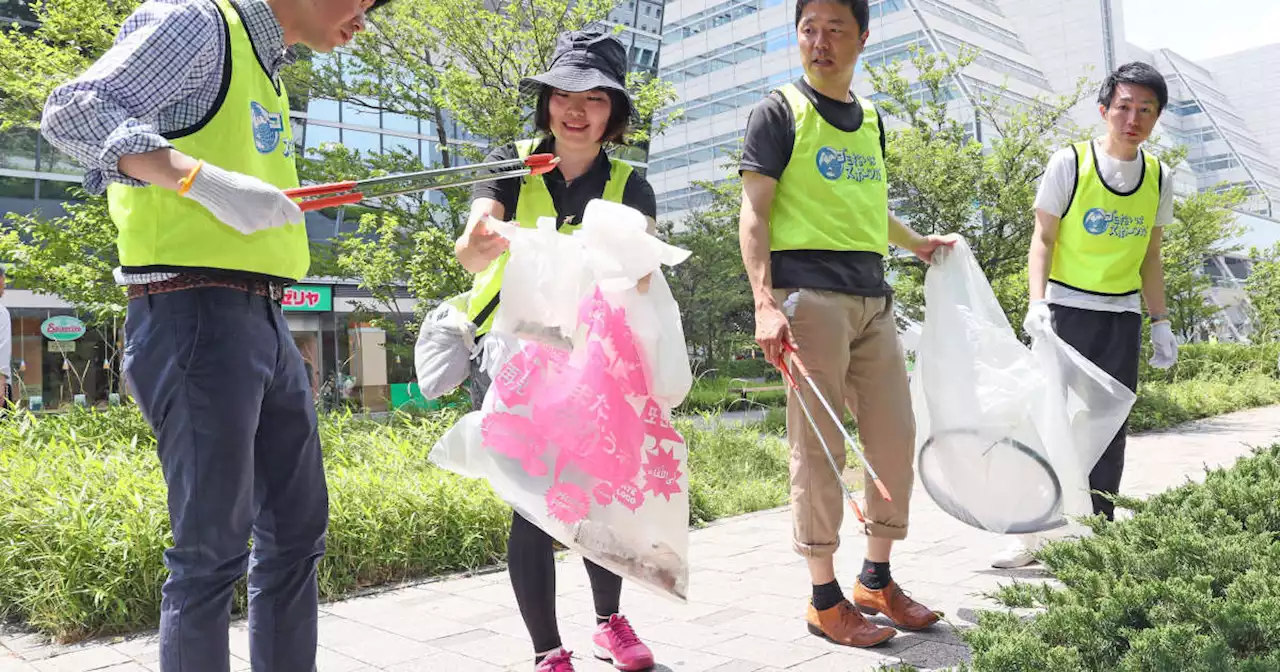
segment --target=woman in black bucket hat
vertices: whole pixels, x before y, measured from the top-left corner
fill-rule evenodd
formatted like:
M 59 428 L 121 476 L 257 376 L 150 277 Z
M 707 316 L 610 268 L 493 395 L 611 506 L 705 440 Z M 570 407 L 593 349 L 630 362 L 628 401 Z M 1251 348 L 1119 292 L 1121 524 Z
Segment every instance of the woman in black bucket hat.
M 577 230 L 588 201 L 600 198 L 632 207 L 650 218 L 651 231 L 655 227 L 656 203 L 652 187 L 626 163 L 606 156 L 604 144 L 621 142 L 637 112 L 624 83 L 628 65 L 624 46 L 608 33 L 597 30 L 570 31 L 559 35 L 549 71 L 520 81 L 520 91 L 534 100 L 534 125 L 539 135 L 493 151 L 485 161 L 506 160 L 538 153 L 554 153 L 560 160 L 556 169 L 546 175 L 482 183 L 473 187 L 473 200 L 467 229 L 456 243 L 455 252 L 462 265 L 476 276 L 467 308 L 482 347 L 498 305 L 507 241 L 487 228 L 486 219 L 510 220 L 532 229 L 540 217 L 554 217 L 562 234 Z M 573 672 L 571 653 L 563 647 L 556 619 L 555 569 L 552 538 L 518 512 L 514 512 L 508 547 L 509 571 L 519 608 L 533 642 L 537 672 Z M 596 614 L 593 653 L 622 670 L 645 670 L 654 666 L 653 654 L 619 612 L 622 578 L 586 560 Z M 470 387 L 473 407 L 479 410 L 491 380 L 479 360 L 473 360 Z

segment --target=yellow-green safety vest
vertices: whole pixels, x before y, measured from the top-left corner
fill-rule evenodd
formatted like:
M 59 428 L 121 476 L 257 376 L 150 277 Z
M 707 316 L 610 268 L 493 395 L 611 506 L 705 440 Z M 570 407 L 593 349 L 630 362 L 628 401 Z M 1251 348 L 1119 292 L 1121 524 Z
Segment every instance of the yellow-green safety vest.
M 158 186 L 135 187 L 114 183 L 107 190 L 109 211 L 118 229 L 117 242 L 121 265 L 127 270 L 148 267 L 160 270 L 225 270 L 255 273 L 292 281 L 304 277 L 310 265 L 309 247 L 305 224 L 291 224 L 246 235 L 217 219 L 208 209 L 193 200 Z M 281 189 L 298 187 L 288 97 L 282 82 L 273 81 L 260 64 L 240 13 L 228 0 L 216 0 L 224 20 L 225 62 L 220 102 L 198 126 L 164 136 L 176 150 L 223 169 L 256 177 Z
M 505 251 L 483 271 L 476 275 L 468 298 L 467 313 L 471 321 L 477 325 L 477 338 L 489 331 L 498 304 L 503 275 L 510 254 Z M 514 222 L 525 228 L 535 228 L 540 217 L 558 218 L 555 206 L 542 175 L 523 177 L 519 193 Z M 621 203 L 626 185 L 633 170 L 629 164 L 619 160 L 610 158 L 610 175 L 601 198 L 610 202 Z M 538 138 L 517 141 L 516 146 L 520 158 L 527 158 L 541 142 Z M 580 228 L 580 222 L 558 221 L 557 228 L 561 233 L 570 234 Z
M 1060 222 L 1051 265 L 1050 280 L 1067 287 L 1099 295 L 1127 295 L 1139 291 L 1143 287 L 1140 272 L 1156 220 L 1161 198 L 1162 166 L 1157 158 L 1140 150 L 1143 161 L 1142 175 L 1137 186 L 1130 192 L 1122 194 L 1111 189 L 1100 177 L 1092 141 L 1074 144 L 1077 161 L 1076 189 L 1071 204 Z
M 795 122 L 795 138 L 791 157 L 779 180 L 770 215 L 770 251 L 800 250 L 869 251 L 885 256 L 888 251 L 888 191 L 878 115 L 870 101 L 859 98 L 864 114 L 862 126 L 855 132 L 844 132 L 827 123 L 814 106 L 793 83 L 779 89 L 791 109 Z

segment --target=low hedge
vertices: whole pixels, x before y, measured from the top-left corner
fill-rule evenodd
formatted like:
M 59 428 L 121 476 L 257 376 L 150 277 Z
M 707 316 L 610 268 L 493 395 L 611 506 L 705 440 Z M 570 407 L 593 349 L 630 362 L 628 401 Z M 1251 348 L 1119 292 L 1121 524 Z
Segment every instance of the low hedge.
M 980 613 L 977 627 L 963 635 L 973 649 L 972 670 L 1034 670 L 1038 672 L 1189 671 L 1258 672 L 1280 670 L 1280 445 L 1254 451 L 1231 468 L 1211 471 L 1203 484 L 1187 484 L 1143 502 L 1123 498 L 1119 503 L 1137 512 L 1132 519 L 1114 523 L 1093 522 L 1094 535 L 1079 541 L 1054 543 L 1040 553 L 1042 561 L 1061 583 L 1061 587 L 1015 584 L 1001 589 L 995 597 L 1005 606 L 1040 610 L 1026 619 L 1011 611 Z
M 161 586 L 166 576 L 161 553 L 171 542 L 164 485 L 149 429 L 133 406 L 105 411 L 78 410 L 62 415 L 20 415 L 0 424 L 0 619 L 16 620 L 63 641 L 155 627 L 158 616 Z M 319 567 L 320 591 L 327 599 L 377 584 L 490 565 L 503 560 L 511 512 L 483 481 L 461 478 L 432 466 L 426 457 L 437 438 L 457 417 L 453 410 L 431 415 L 398 415 L 388 423 L 360 420 L 344 413 L 322 416 L 321 431 L 330 496 L 328 549 Z M 777 441 L 761 441 L 754 429 L 695 430 L 687 420 L 676 423 L 690 445 L 691 524 L 785 504 L 788 483 L 786 449 Z

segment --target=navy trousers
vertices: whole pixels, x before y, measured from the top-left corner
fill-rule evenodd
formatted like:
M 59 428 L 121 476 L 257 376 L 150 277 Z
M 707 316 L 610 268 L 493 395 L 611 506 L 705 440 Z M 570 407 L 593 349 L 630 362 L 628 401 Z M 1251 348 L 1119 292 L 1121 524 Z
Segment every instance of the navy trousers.
M 1056 334 L 1096 365 L 1132 391 L 1137 389 L 1141 346 L 1142 318 L 1138 313 L 1097 311 L 1065 306 L 1050 305 L 1052 326 Z M 1124 468 L 1127 431 L 1127 419 L 1112 440 L 1090 473 L 1090 490 L 1111 494 L 1118 494 Z M 1103 514 L 1109 520 L 1114 520 L 1114 503 L 1098 494 L 1092 494 L 1093 514 Z
M 163 556 L 170 575 L 164 584 L 160 620 L 160 669 L 164 672 L 226 672 L 230 669 L 228 630 L 235 582 L 248 571 L 250 657 L 255 672 L 311 672 L 315 667 L 318 598 L 316 565 L 323 554 L 328 514 L 328 498 L 312 395 L 301 355 L 294 344 L 280 306 L 270 299 L 230 288 L 204 287 L 150 295 L 129 301 L 126 323 L 125 373 L 133 394 L 158 440 L 157 452 L 168 489 L 168 506 L 175 544 Z

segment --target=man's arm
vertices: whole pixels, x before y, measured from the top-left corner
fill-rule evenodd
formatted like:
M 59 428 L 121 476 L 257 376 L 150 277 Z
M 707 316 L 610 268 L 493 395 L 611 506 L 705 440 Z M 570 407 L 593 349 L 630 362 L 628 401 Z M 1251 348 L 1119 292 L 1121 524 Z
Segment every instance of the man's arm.
M 784 360 L 783 344 L 787 343 L 794 347 L 787 318 L 774 298 L 771 273 L 770 228 L 769 217 L 778 182 L 773 178 L 750 171 L 742 171 L 743 193 L 739 227 L 740 249 L 754 299 L 756 326 L 756 339 L 767 361 L 781 368 Z
M 113 181 L 141 187 L 151 183 L 173 190 L 196 162 L 173 150 L 155 127 L 159 110 L 202 89 L 221 60 L 223 29 L 212 3 L 149 2 L 141 6 L 125 23 L 114 46 L 79 77 L 55 89 L 46 102 L 41 123 L 42 132 L 52 145 L 72 156 L 87 169 L 83 186 L 91 193 L 100 193 Z
M 1037 209 L 1035 214 L 1036 222 L 1029 249 L 1028 258 L 1029 298 L 1031 302 L 1039 301 L 1044 299 L 1060 222 L 1060 218 L 1041 209 Z
M 1140 270 L 1143 298 L 1152 321 L 1167 319 L 1168 314 L 1166 300 L 1164 275 L 1161 254 L 1163 227 L 1154 227 L 1148 245 L 1146 254 Z

